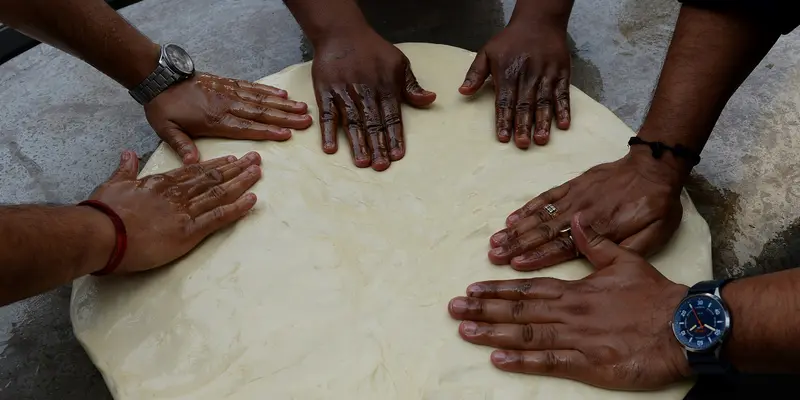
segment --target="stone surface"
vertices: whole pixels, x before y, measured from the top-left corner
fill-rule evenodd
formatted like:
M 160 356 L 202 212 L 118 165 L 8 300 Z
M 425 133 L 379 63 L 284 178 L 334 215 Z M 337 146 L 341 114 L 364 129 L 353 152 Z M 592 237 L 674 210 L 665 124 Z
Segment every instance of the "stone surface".
M 793 207 L 800 185 L 800 157 L 793 156 L 800 147 L 800 67 L 800 31 L 783 37 L 729 103 L 716 128 L 689 189 L 711 228 L 715 253 L 715 272 L 718 276 L 760 273 L 791 267 L 800 262 L 800 209 Z M 133 149 L 146 159 L 158 143 L 139 107 L 122 88 L 79 61 L 48 46 L 38 46 L 0 67 L 0 203 L 66 203 L 85 198 L 114 169 L 120 149 Z M 308 47 L 297 25 L 280 0 L 175 0 L 168 2 L 144 1 L 121 11 L 132 23 L 157 42 L 174 41 L 188 48 L 201 70 L 244 79 L 256 79 L 308 58 Z M 677 3 L 654 0 L 592 0 L 576 2 L 569 30 L 573 53 L 573 83 L 616 113 L 635 130 L 642 124 L 677 14 Z M 64 288 L 0 309 L 0 399 L 104 400 L 110 398 L 100 377 L 72 335 L 68 315 L 69 288 Z M 390 40 L 436 42 L 476 50 L 509 19 L 513 0 L 409 0 L 402 2 L 362 0 L 373 24 Z

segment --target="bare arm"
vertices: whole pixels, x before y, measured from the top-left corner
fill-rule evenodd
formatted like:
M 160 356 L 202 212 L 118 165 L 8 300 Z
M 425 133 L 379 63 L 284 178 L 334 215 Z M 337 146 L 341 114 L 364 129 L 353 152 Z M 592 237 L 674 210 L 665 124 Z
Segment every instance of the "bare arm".
M 731 335 L 726 342 L 724 351 L 729 359 L 740 371 L 764 373 L 799 373 L 800 345 L 796 339 L 800 334 L 800 269 L 793 269 L 734 281 L 723 288 L 722 296 L 730 308 L 732 323 Z
M 539 23 L 556 24 L 563 27 L 566 30 L 567 25 L 574 2 L 574 0 L 518 0 L 516 4 L 512 15 L 509 24 L 517 21 L 529 23 Z
M 70 282 L 74 279 L 101 269 L 106 264 L 114 247 L 114 228 L 109 218 L 100 212 L 88 207 L 69 206 L 59 207 L 35 206 L 0 207 L 0 305 L 7 304 L 54 288 Z
M 648 141 L 660 141 L 671 146 L 681 144 L 698 153 L 702 150 L 721 112 L 732 95 L 774 44 L 780 35 L 780 31 L 761 20 L 735 10 L 713 10 L 684 5 L 681 10 L 675 31 L 651 106 L 638 136 Z M 683 176 L 687 175 L 691 166 L 667 153 L 663 159 Z M 644 146 L 632 146 L 632 154 L 650 157 L 650 150 Z
M 306 35 L 315 47 L 323 40 L 335 33 L 343 33 L 369 29 L 368 23 L 361 12 L 355 0 L 328 0 L 324 1 L 314 0 L 284 0 L 284 2 L 300 25 Z
M 117 13 L 104 0 L 61 0 L 57 1 L 43 0 L 0 0 L 0 22 L 36 39 L 69 53 L 85 61 L 127 88 L 135 87 L 151 73 L 157 64 L 160 47 L 138 31 Z

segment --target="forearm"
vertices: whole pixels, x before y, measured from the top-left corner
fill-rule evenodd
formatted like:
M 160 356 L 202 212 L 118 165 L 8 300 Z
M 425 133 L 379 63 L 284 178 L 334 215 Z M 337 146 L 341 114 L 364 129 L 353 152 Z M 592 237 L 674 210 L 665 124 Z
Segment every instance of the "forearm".
M 509 23 L 521 22 L 531 24 L 537 24 L 541 23 L 554 24 L 561 26 L 566 30 L 568 22 L 574 2 L 574 0 L 518 0 L 511 17 Z
M 159 55 L 159 47 L 127 22 L 103 0 L 0 0 L 0 22 L 36 39 L 65 51 L 85 61 L 127 88 L 131 88 L 137 85 L 149 75 L 156 67 Z
M 733 11 L 714 11 L 686 5 L 682 7 L 674 34 L 651 106 L 639 133 L 640 138 L 651 141 L 659 141 L 671 146 L 680 144 L 700 154 L 722 110 L 734 92 L 769 50 L 779 36 L 779 32 L 744 13 Z M 684 160 L 677 159 L 666 153 L 662 160 L 686 176 L 691 168 Z M 631 152 L 650 156 L 647 146 L 633 146 Z
M 734 281 L 723 288 L 722 297 L 731 311 L 732 330 L 724 349 L 725 354 L 737 369 L 744 372 L 765 373 L 800 373 L 800 344 L 797 340 L 800 335 L 800 269 L 795 269 Z
M 70 282 L 76 278 L 102 269 L 107 262 L 113 250 L 115 237 L 113 224 L 106 215 L 89 207 L 68 206 L 60 207 L 32 206 L 12 206 L 0 208 L 0 306 L 44 292 Z
M 284 2 L 300 25 L 306 35 L 315 47 L 322 41 L 335 34 L 363 31 L 365 29 L 369 29 L 369 25 L 360 10 L 355 0 L 284 0 Z

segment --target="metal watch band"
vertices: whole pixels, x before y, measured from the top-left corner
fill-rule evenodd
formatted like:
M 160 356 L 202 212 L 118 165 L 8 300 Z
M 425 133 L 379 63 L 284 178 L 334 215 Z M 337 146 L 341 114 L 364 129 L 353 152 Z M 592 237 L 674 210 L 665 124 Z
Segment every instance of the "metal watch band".
M 182 77 L 160 63 L 159 64 L 156 69 L 142 82 L 136 87 L 129 91 L 130 95 L 140 104 L 143 105 L 149 102 L 159 94 L 165 90 Z

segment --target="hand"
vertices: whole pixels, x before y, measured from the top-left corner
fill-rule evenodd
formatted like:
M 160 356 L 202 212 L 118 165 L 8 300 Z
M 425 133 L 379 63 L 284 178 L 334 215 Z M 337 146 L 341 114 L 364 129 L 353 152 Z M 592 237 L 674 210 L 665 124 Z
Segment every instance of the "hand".
M 124 222 L 128 237 L 128 245 L 124 258 L 114 273 L 128 273 L 155 268 L 166 264 L 186 254 L 208 236 L 242 218 L 255 205 L 256 197 L 253 193 L 244 194 L 261 178 L 260 157 L 256 152 L 249 153 L 239 160 L 232 156 L 219 158 L 180 168 L 164 173 L 137 179 L 138 163 L 136 155 L 131 152 L 124 152 L 118 169 L 109 180 L 98 188 L 89 198 L 103 202 L 112 208 Z
M 216 137 L 249 140 L 266 140 L 283 141 L 291 138 L 291 131 L 286 128 L 305 129 L 311 125 L 312 119 L 307 113 L 307 104 L 286 99 L 288 94 L 283 90 L 268 86 L 245 81 L 225 78 L 203 73 L 197 73 L 192 77 L 166 90 L 143 107 L 148 121 L 160 138 L 166 142 L 181 158 L 185 164 L 196 163 L 200 158 L 199 152 L 191 139 L 201 137 Z
M 316 46 L 312 72 L 316 96 L 320 111 L 319 117 L 322 134 L 322 148 L 325 153 L 332 154 L 338 150 L 337 129 L 340 124 L 346 131 L 355 165 L 361 168 L 370 166 L 377 171 L 387 170 L 391 162 L 402 159 L 406 149 L 401 115 L 400 102 L 404 101 L 416 107 L 429 106 L 436 98 L 435 93 L 424 90 L 419 84 L 411 69 L 410 62 L 401 51 L 371 30 L 367 30 L 354 35 L 333 36 Z
M 661 388 L 691 375 L 683 349 L 673 334 L 670 323 L 675 309 L 689 289 L 685 286 L 671 282 L 639 256 L 620 247 L 579 223 L 577 214 L 572 224 L 572 231 L 579 249 L 598 271 L 578 281 L 566 281 L 549 278 L 481 282 L 470 285 L 467 290 L 468 297 L 457 297 L 450 301 L 449 310 L 453 318 L 465 321 L 460 324 L 459 333 L 467 342 L 503 349 L 492 352 L 491 362 L 501 370 L 577 380 L 591 385 L 612 389 L 643 390 Z
M 466 79 L 458 91 L 465 95 L 474 95 L 480 88 L 491 73 L 493 78 L 496 101 L 496 132 L 499 142 L 509 142 L 512 134 L 517 148 L 526 149 L 530 146 L 532 127 L 535 121 L 533 141 L 541 146 L 548 142 L 554 109 L 559 129 L 569 129 L 570 121 L 569 82 L 570 78 L 570 57 L 566 42 L 566 27 L 555 24 L 540 23 L 536 24 L 521 21 L 510 23 L 504 30 L 494 37 L 480 50 L 466 75 Z
M 617 161 L 596 166 L 562 185 L 541 194 L 507 217 L 507 228 L 495 233 L 490 240 L 489 258 L 495 265 L 510 264 L 515 270 L 528 271 L 551 266 L 577 257 L 574 245 L 570 239 L 558 233 L 561 229 L 568 227 L 571 216 L 579 212 L 584 215 L 584 222 L 602 235 L 643 256 L 649 256 L 662 248 L 669 240 L 679 225 L 682 217 L 682 206 L 680 200 L 682 181 L 667 167 L 647 154 L 640 156 L 629 155 Z M 555 216 L 550 215 L 544 208 L 548 203 L 556 206 Z

